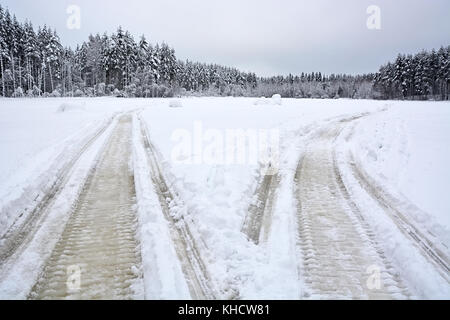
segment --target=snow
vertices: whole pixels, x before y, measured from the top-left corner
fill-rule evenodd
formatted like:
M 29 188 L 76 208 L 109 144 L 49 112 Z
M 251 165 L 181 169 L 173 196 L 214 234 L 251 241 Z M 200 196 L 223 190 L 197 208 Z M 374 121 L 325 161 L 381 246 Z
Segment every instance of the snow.
M 147 162 L 145 152 L 141 142 L 141 133 L 139 128 L 138 120 L 135 115 L 133 119 L 133 166 L 135 174 L 135 179 L 137 199 L 137 208 L 139 223 L 139 234 L 141 240 L 142 268 L 140 271 L 144 276 L 145 299 L 189 299 L 190 297 L 187 285 L 182 272 L 180 264 L 177 258 L 175 250 L 171 244 L 170 233 L 149 176 L 150 169 Z
M 449 287 L 417 250 L 396 228 L 377 204 L 361 191 L 345 163 L 346 154 L 350 149 L 369 175 L 390 191 L 405 198 L 420 209 L 412 217 L 418 225 L 431 230 L 448 245 L 450 232 L 450 197 L 445 195 L 450 188 L 449 164 L 450 114 L 449 103 L 354 100 L 340 100 L 283 99 L 281 109 L 281 95 L 271 99 L 235 98 L 126 99 L 105 98 L 7 99 L 0 99 L 0 153 L 0 178 L 0 231 L 4 233 L 27 203 L 25 193 L 39 193 L 46 181 L 52 181 L 60 168 L 71 159 L 83 143 L 118 111 L 137 111 L 148 127 L 150 138 L 162 160 L 161 165 L 169 186 L 183 200 L 185 220 L 191 221 L 193 236 L 204 244 L 201 254 L 219 292 L 237 291 L 240 299 L 297 299 L 305 295 L 306 285 L 303 281 L 302 258 L 297 245 L 296 205 L 293 193 L 295 171 L 310 136 L 333 121 L 358 114 L 371 113 L 343 132 L 339 139 L 339 164 L 357 202 L 370 208 L 366 214 L 385 251 L 406 282 L 414 297 L 429 298 L 449 298 Z M 143 263 L 141 269 L 134 272 L 144 275 L 145 299 L 188 299 L 190 295 L 177 255 L 171 242 L 169 226 L 162 213 L 151 180 L 147 175 L 149 168 L 139 134 L 138 122 L 134 114 L 133 125 L 133 166 L 135 177 L 139 227 L 137 233 L 140 241 Z M 276 133 L 279 139 L 279 173 L 282 177 L 273 211 L 271 230 L 266 240 L 257 246 L 247 240 L 241 229 L 249 205 L 254 199 L 254 191 L 262 172 L 261 164 L 252 160 L 247 152 L 242 160 L 225 165 L 222 156 L 239 149 L 239 145 L 227 145 L 227 134 L 231 131 L 261 134 Z M 15 265 L 0 266 L 0 298 L 24 298 L 51 250 L 62 227 L 80 186 L 107 136 L 105 131 L 102 140 L 92 146 L 75 167 L 76 174 L 49 215 L 49 220 L 41 228 L 35 239 Z M 244 148 L 250 148 L 249 136 L 245 136 Z M 60 108 L 68 112 L 54 112 Z
M 367 170 L 384 185 L 390 186 L 398 191 L 422 210 L 423 216 L 416 218 L 431 225 L 431 230 L 438 226 L 447 228 L 446 236 L 447 244 L 450 244 L 450 203 L 447 199 L 450 177 L 450 170 L 443 169 L 450 163 L 450 149 L 445 146 L 450 145 L 450 111 L 448 103 L 432 102 L 420 102 L 408 103 L 396 102 L 385 112 L 377 114 L 360 123 L 356 128 L 352 143 L 354 152 Z
M 71 147 L 79 141 L 86 135 L 92 134 L 101 122 L 102 118 L 95 114 L 72 113 L 68 115 L 54 112 L 55 108 L 51 105 L 37 103 L 28 99 L 26 104 L 13 100 L 1 106 L 0 143 L 3 156 L 0 160 L 0 207 L 3 213 L 8 204 L 15 200 L 19 200 L 24 195 L 32 195 L 57 173 L 55 166 L 62 164 L 56 162 L 58 155 L 65 153 L 64 157 L 70 156 Z M 10 217 L 0 216 L 0 233 L 1 235 L 15 218 L 12 214 Z
M 170 183 L 185 201 L 189 215 L 193 220 L 201 237 L 209 248 L 213 248 L 214 260 L 211 264 L 212 272 L 224 286 L 239 286 L 241 297 L 245 299 L 271 298 L 282 299 L 295 299 L 299 297 L 298 281 L 293 281 L 298 272 L 295 261 L 295 240 L 293 236 L 293 199 L 279 200 L 274 214 L 273 231 L 265 248 L 251 245 L 240 231 L 248 207 L 252 197 L 260 171 L 259 165 L 248 161 L 242 164 L 223 165 L 219 162 L 210 164 L 195 161 L 202 159 L 201 150 L 212 144 L 211 137 L 218 134 L 225 138 L 226 130 L 269 130 L 275 128 L 280 129 L 281 153 L 287 155 L 280 160 L 288 181 L 281 186 L 280 195 L 289 192 L 293 175 L 299 155 L 303 135 L 309 134 L 308 125 L 314 127 L 326 118 L 368 110 L 375 110 L 383 105 L 378 102 L 367 102 L 365 106 L 351 100 L 327 101 L 286 99 L 283 109 L 271 104 L 262 110 L 252 108 L 253 99 L 241 98 L 192 98 L 183 100 L 184 108 L 175 113 L 164 111 L 163 107 L 148 108 L 141 115 L 147 121 L 150 132 L 150 137 L 165 160 L 164 171 L 169 172 Z M 177 161 L 172 154 L 174 148 L 179 144 L 179 139 L 174 139 L 173 132 L 190 132 L 191 160 Z M 244 280 L 244 284 L 238 284 L 235 279 Z M 203 147 L 196 147 L 199 143 L 203 143 Z
M 24 208 L 32 206 L 34 200 L 42 196 L 42 192 L 49 188 L 57 177 L 58 173 L 70 159 L 74 156 L 84 143 L 98 131 L 115 112 L 135 108 L 144 103 L 138 101 L 123 105 L 118 104 L 115 100 L 110 98 L 98 99 L 55 99 L 2 99 L 0 103 L 0 146 L 1 154 L 6 156 L 0 157 L 0 213 L 0 235 L 4 234 Z M 63 112 L 57 112 L 63 105 L 67 110 L 84 105 L 85 111 Z
M 450 143 L 450 115 L 448 103 L 428 102 L 396 102 L 388 104 L 384 110 L 361 120 L 352 128 L 348 128 L 342 135 L 340 141 L 340 163 L 346 185 L 350 186 L 350 193 L 360 208 L 365 208 L 362 212 L 376 233 L 386 255 L 393 263 L 397 270 L 401 270 L 403 278 L 416 296 L 420 298 L 448 299 L 450 292 L 448 284 L 442 277 L 418 251 L 408 245 L 408 241 L 378 203 L 358 186 L 358 182 L 346 164 L 347 149 L 355 155 L 355 163 L 361 166 L 378 184 L 382 188 L 398 199 L 396 205 L 402 209 L 414 227 L 424 234 L 431 234 L 430 238 L 435 239 L 434 245 L 448 255 L 448 248 L 450 244 L 449 203 L 447 192 L 449 185 L 449 172 L 446 167 L 450 160 L 450 153 L 444 146 Z
M 282 105 L 282 98 L 280 94 L 274 94 L 272 97 L 272 103 L 276 105 Z
M 262 98 L 259 98 L 254 101 L 254 105 L 264 105 L 269 104 L 269 100 L 264 97 L 260 97 Z
M 66 103 L 63 103 L 58 107 L 57 112 L 61 112 L 80 111 L 85 111 L 85 109 L 84 104 L 78 104 L 70 103 L 64 102 Z
M 54 203 L 50 206 L 47 218 L 42 222 L 28 245 L 22 252 L 17 253 L 12 256 L 12 261 L 1 266 L 0 271 L 0 299 L 26 299 L 30 291 L 37 280 L 43 267 L 45 262 L 50 256 L 64 228 L 79 194 L 81 193 L 84 182 L 87 178 L 90 171 L 98 160 L 99 152 L 101 148 L 106 142 L 112 127 L 111 127 L 103 134 L 94 143 L 81 157 L 73 169 L 69 179 L 59 194 Z
M 169 107 L 174 108 L 179 108 L 183 107 L 182 104 L 181 100 L 177 99 L 174 99 L 169 102 Z
M 264 97 L 259 98 L 254 101 L 253 104 L 256 105 L 276 105 L 281 106 L 282 104 L 282 100 L 281 95 L 277 94 L 274 94 L 271 99 Z

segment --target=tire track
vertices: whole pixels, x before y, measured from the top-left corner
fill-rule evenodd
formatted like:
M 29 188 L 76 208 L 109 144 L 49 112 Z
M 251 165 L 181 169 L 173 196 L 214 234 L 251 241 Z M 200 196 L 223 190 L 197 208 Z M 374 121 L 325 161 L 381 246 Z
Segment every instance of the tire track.
M 258 245 L 261 239 L 261 233 L 263 233 L 263 238 L 267 240 L 270 230 L 270 226 L 272 218 L 272 212 L 276 198 L 276 194 L 280 181 L 280 177 L 277 171 L 276 173 L 269 172 L 261 177 L 254 195 L 254 202 L 250 204 L 250 205 L 241 230 L 247 237 L 251 241 Z
M 150 175 L 161 206 L 162 211 L 169 224 L 171 235 L 177 255 L 181 263 L 182 269 L 188 284 L 191 295 L 193 299 L 201 300 L 208 299 L 215 299 L 216 295 L 211 283 L 211 278 L 206 266 L 201 257 L 198 245 L 193 236 L 190 229 L 183 216 L 174 215 L 171 210 L 172 207 L 183 207 L 181 201 L 170 189 L 165 179 L 157 157 L 155 149 L 149 139 L 147 129 L 143 121 L 139 118 L 142 140 L 146 153 L 148 162 L 151 169 Z
M 386 191 L 371 178 L 368 175 L 361 166 L 357 165 L 351 152 L 349 155 L 349 161 L 352 172 L 364 190 L 378 203 L 397 226 L 403 234 L 405 234 L 411 241 L 417 245 L 424 256 L 436 266 L 442 276 L 448 281 L 450 277 L 450 267 L 449 258 L 446 253 L 439 249 L 427 235 L 419 230 L 407 217 L 407 214 L 403 213 L 403 210 L 394 204 L 400 202 Z M 443 243 L 442 246 L 446 247 Z
M 356 204 L 351 198 L 350 194 L 343 180 L 342 175 L 337 162 L 336 149 L 333 152 L 333 165 L 337 183 L 342 195 L 346 200 L 354 215 L 357 219 L 360 225 L 363 229 L 369 240 L 371 245 L 375 249 L 387 270 L 389 274 L 395 282 L 397 287 L 401 290 L 401 292 L 405 297 L 410 298 L 411 296 L 403 282 L 398 273 L 394 272 L 394 269 L 391 263 L 385 255 L 381 246 L 377 240 L 375 234 L 371 229 L 369 224 L 362 214 L 359 208 Z
M 61 168 L 56 178 L 47 191 L 42 194 L 37 196 L 35 200 L 37 202 L 28 214 L 26 208 L 18 217 L 2 238 L 2 245 L 0 248 L 0 265 L 5 264 L 8 259 L 15 253 L 26 245 L 33 237 L 38 227 L 48 214 L 48 209 L 63 188 L 67 181 L 71 170 L 83 154 L 106 130 L 112 123 L 115 117 L 114 116 L 91 137 L 86 141 L 72 159 Z M 22 219 L 21 218 L 26 214 L 26 218 Z
M 62 235 L 45 266 L 42 274 L 32 290 L 29 298 L 34 299 L 130 299 L 134 297 L 134 287 L 139 282 L 140 252 L 135 238 L 136 218 L 134 210 L 135 200 L 134 178 L 132 173 L 129 169 L 129 156 L 131 152 L 131 115 L 123 115 L 119 120 L 111 135 L 101 159 L 95 171 L 90 175 L 79 199 L 76 209 L 69 219 Z M 79 271 L 80 279 L 79 286 L 71 286 L 68 282 L 71 278 L 74 269 Z
M 382 254 L 376 247 L 359 220 L 352 215 L 354 208 L 343 190 L 343 185 L 335 165 L 334 152 L 335 141 L 345 124 L 365 115 L 333 122 L 326 128 L 319 131 L 306 148 L 305 153 L 300 161 L 295 174 L 296 196 L 298 203 L 298 213 L 297 217 L 299 232 L 299 246 L 302 252 L 305 282 L 310 286 L 309 296 L 340 299 L 345 298 L 380 299 L 404 298 L 404 289 L 398 281 L 389 273 Z M 379 270 L 380 286 L 370 286 L 368 271 L 372 268 Z

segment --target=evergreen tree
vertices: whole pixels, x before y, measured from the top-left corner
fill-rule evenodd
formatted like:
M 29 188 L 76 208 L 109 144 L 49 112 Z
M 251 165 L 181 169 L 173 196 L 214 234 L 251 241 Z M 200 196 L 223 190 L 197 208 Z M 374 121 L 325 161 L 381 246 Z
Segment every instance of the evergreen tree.
M 35 70 L 35 66 L 39 65 L 39 59 L 40 55 L 38 43 L 36 34 L 31 23 L 26 22 L 24 26 L 24 50 L 25 64 L 26 68 L 25 77 L 27 85 L 27 91 L 31 90 L 35 84 L 35 76 L 36 72 Z
M 0 67 L 2 82 L 2 96 L 5 97 L 6 95 L 6 90 L 5 71 L 6 65 L 9 59 L 7 36 L 6 34 L 7 32 L 6 28 L 5 15 L 3 8 L 0 5 Z
M 57 33 L 46 26 L 38 28 L 37 33 L 30 22 L 21 23 L 7 11 L 0 6 L 0 56 L 1 96 L 20 96 L 25 88 L 28 95 L 71 95 L 97 95 L 110 94 L 117 90 L 122 90 L 123 95 L 153 97 L 174 95 L 183 88 L 188 92 L 218 95 L 270 96 L 276 92 L 285 97 L 302 97 L 329 98 L 340 97 L 359 98 L 412 99 L 419 98 L 448 99 L 450 80 L 450 47 L 442 47 L 438 50 L 424 51 L 414 55 L 398 55 L 395 61 L 382 66 L 376 74 L 353 76 L 338 74 L 325 75 L 320 72 L 302 73 L 298 75 L 277 76 L 264 78 L 232 68 L 216 65 L 177 60 L 174 49 L 164 43 L 151 45 L 143 35 L 137 44 L 130 33 L 120 27 L 110 36 L 90 35 L 87 41 L 74 50 L 62 47 Z

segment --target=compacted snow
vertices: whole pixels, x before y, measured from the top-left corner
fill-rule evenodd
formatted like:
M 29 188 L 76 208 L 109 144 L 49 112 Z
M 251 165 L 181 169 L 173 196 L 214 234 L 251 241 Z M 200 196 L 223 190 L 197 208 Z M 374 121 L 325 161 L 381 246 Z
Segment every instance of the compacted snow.
M 65 222 L 72 211 L 62 212 L 49 203 L 47 223 L 41 223 L 41 232 L 14 251 L 10 251 L 9 233 L 39 210 L 32 210 L 45 192 L 54 190 L 58 197 L 71 192 L 66 179 L 57 177 L 78 174 L 78 178 L 72 178 L 70 186 L 82 186 L 89 172 L 94 169 L 117 122 L 117 115 L 129 113 L 132 117 L 131 157 L 128 164 L 133 172 L 136 191 L 137 240 L 140 244 L 142 267 L 135 267 L 134 275 L 143 277 L 142 288 L 133 290 L 148 299 L 206 298 L 243 299 L 355 298 L 385 297 L 396 298 L 449 298 L 448 274 L 439 263 L 448 256 L 450 217 L 450 199 L 445 195 L 450 186 L 448 145 L 450 141 L 450 104 L 443 102 L 408 102 L 353 100 L 294 100 L 275 96 L 270 99 L 238 98 L 128 99 L 0 99 L 0 247 L 0 287 L 0 298 L 27 298 L 65 225 L 56 228 L 45 250 L 37 250 L 45 241 L 44 231 L 52 226 L 48 221 L 62 215 Z M 362 285 L 367 269 L 379 264 L 386 290 L 369 292 Z M 316 271 L 329 260 L 323 254 L 334 255 L 317 238 L 339 239 L 345 232 L 353 234 L 334 249 L 335 263 Z M 401 214 L 424 242 L 416 243 L 394 221 L 394 214 Z M 323 280 L 334 271 L 342 274 L 348 285 L 332 291 Z M 347 260 L 353 241 L 358 243 L 359 261 L 364 270 L 354 271 L 353 259 Z M 27 275 L 22 283 L 17 283 L 18 273 L 30 270 L 35 260 L 35 270 Z M 438 256 L 427 256 L 420 243 L 433 247 Z M 66 198 L 63 208 L 76 205 L 75 196 Z M 84 147 L 89 154 L 73 160 Z M 379 195 L 371 189 L 375 185 L 386 194 Z M 319 216 L 333 211 L 339 212 L 339 216 Z M 335 220 L 341 225 L 335 229 L 331 223 Z M 255 108 L 255 104 L 265 104 L 264 108 Z M 389 199 L 389 211 L 384 203 Z

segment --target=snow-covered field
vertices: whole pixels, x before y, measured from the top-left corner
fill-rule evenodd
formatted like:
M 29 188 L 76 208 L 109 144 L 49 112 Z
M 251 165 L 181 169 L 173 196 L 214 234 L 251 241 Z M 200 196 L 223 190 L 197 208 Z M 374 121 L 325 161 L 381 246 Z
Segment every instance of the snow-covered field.
M 110 130 L 102 131 L 116 113 L 129 112 L 133 115 L 133 151 L 130 163 L 135 175 L 139 229 L 137 234 L 141 249 L 144 297 L 149 299 L 194 298 L 192 280 L 188 278 L 181 251 L 198 250 L 202 267 L 192 267 L 200 287 L 202 282 L 207 283 L 200 291 L 208 298 L 273 299 L 330 298 L 314 291 L 306 281 L 305 258 L 298 247 L 303 238 L 298 229 L 298 205 L 295 193 L 297 168 L 312 138 L 336 124 L 343 123 L 342 132 L 335 141 L 338 166 L 353 202 L 375 235 L 373 241 L 377 243 L 392 266 L 408 293 L 402 297 L 423 298 L 450 298 L 448 274 L 442 272 L 420 252 L 420 246 L 401 232 L 385 208 L 374 200 L 365 200 L 369 193 L 355 177 L 354 167 L 368 176 L 370 181 L 395 199 L 395 213 L 406 208 L 408 221 L 446 257 L 450 243 L 450 171 L 447 166 L 450 161 L 450 104 L 446 102 L 408 102 L 353 100 L 305 100 L 283 99 L 281 103 L 254 103 L 260 99 L 237 98 L 130 99 L 97 98 L 92 99 L 0 99 L 0 246 L 6 246 L 5 235 L 11 227 L 25 219 L 36 201 L 54 185 L 60 175 L 76 172 L 76 166 L 71 161 L 85 146 L 93 159 L 102 147 L 102 143 L 86 146 L 89 141 L 97 136 L 107 139 Z M 29 249 L 0 260 L 0 298 L 26 298 L 51 250 L 51 246 L 32 257 Z M 266 163 L 254 155 L 267 149 L 267 145 L 271 146 L 270 150 L 279 178 L 270 212 L 270 219 L 263 220 L 259 244 L 250 241 L 242 229 L 251 205 L 257 203 L 258 196 L 255 192 L 264 176 Z M 170 191 L 171 201 L 166 213 L 160 205 L 155 181 L 164 182 Z M 16 279 L 32 267 L 37 269 L 18 284 Z M 150 159 L 147 153 L 143 131 L 152 145 Z M 152 177 L 150 173 L 159 166 L 163 177 Z M 85 180 L 81 178 L 70 183 L 82 185 Z M 85 164 L 83 173 L 91 169 Z M 184 233 L 178 230 L 188 230 L 189 237 Z M 59 235 L 53 235 L 53 245 Z M 167 219 L 167 212 L 174 220 Z
M 359 125 L 354 140 L 354 151 L 358 153 L 367 170 L 394 187 L 401 192 L 423 210 L 431 214 L 438 224 L 450 228 L 450 203 L 445 195 L 449 187 L 450 175 L 450 170 L 446 168 L 450 160 L 450 149 L 448 145 L 450 141 L 450 109 L 448 103 L 419 103 L 398 102 L 390 103 L 391 107 L 388 112 L 377 115 Z

